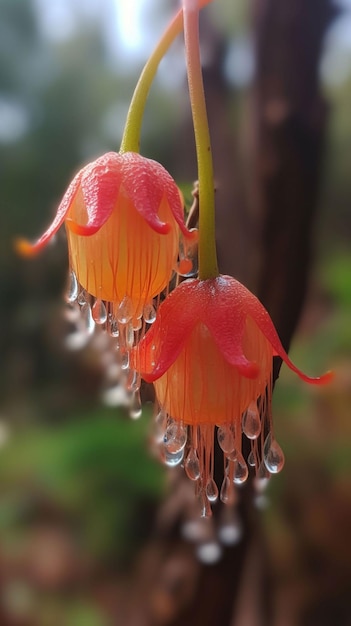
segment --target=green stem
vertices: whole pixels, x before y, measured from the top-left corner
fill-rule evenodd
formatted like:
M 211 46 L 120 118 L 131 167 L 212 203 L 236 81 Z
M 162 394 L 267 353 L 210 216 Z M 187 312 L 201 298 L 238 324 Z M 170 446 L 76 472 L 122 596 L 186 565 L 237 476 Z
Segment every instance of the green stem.
M 184 32 L 189 90 L 193 121 L 197 156 L 199 191 L 199 278 L 203 280 L 217 277 L 219 273 L 217 260 L 215 234 L 215 202 L 213 168 L 211 146 L 201 66 L 199 38 L 199 0 L 183 0 Z
M 120 148 L 120 153 L 129 151 L 140 152 L 140 139 L 142 122 L 146 101 L 160 62 L 165 55 L 168 49 L 176 37 L 183 29 L 183 11 L 179 10 L 166 29 L 160 40 L 144 67 L 136 86 L 128 112 Z M 213 0 L 200 0 L 199 6 L 202 7 Z

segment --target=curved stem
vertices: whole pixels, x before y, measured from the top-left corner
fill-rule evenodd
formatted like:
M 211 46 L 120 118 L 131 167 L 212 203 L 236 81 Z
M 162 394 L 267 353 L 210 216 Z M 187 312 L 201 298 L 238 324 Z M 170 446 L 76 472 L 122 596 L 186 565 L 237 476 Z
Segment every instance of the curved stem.
M 196 146 L 198 170 L 199 192 L 199 278 L 203 280 L 216 277 L 219 273 L 217 260 L 215 234 L 215 201 L 212 156 L 205 98 L 200 57 L 199 34 L 199 0 L 183 0 L 184 32 L 187 63 L 187 72 Z
M 176 37 L 183 30 L 183 13 L 181 8 L 171 21 L 161 38 L 153 52 L 146 63 L 136 86 L 128 112 L 120 148 L 120 152 L 125 152 L 129 151 L 140 152 L 140 139 L 142 122 L 146 101 L 160 62 L 165 55 L 168 49 Z M 200 0 L 199 8 L 208 4 L 213 0 Z

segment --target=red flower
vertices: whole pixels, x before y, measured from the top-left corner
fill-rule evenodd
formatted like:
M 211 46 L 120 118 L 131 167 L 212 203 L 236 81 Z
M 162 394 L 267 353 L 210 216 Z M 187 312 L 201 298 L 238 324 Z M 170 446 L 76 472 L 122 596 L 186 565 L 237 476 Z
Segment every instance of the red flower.
M 284 463 L 284 457 L 273 436 L 271 412 L 272 374 L 273 356 L 279 355 L 291 369 L 307 382 L 321 385 L 331 379 L 331 372 L 319 378 L 309 378 L 291 362 L 282 345 L 269 315 L 257 298 L 241 284 L 230 276 L 220 276 L 214 279 L 185 281 L 172 292 L 160 306 L 156 322 L 134 350 L 132 356 L 133 365 L 147 382 L 153 382 L 164 419 L 164 454 L 169 464 L 175 464 L 183 459 L 185 449 L 185 468 L 190 478 L 199 482 L 200 493 L 206 494 L 209 501 L 215 500 L 218 493 L 213 477 L 214 426 L 218 426 L 218 440 L 226 459 L 226 469 L 221 495 L 223 501 L 229 500 L 233 481 L 239 483 L 247 479 L 248 469 L 242 455 L 242 433 L 252 442 L 248 462 L 255 466 L 257 475 L 262 476 L 279 471 Z
M 115 311 L 123 301 L 123 319 L 140 317 L 144 307 L 168 285 L 177 258 L 180 232 L 187 238 L 194 238 L 194 234 L 187 230 L 183 221 L 183 205 L 179 191 L 173 179 L 161 165 L 136 153 L 118 153 L 110 152 L 81 169 L 75 177 L 66 192 L 50 227 L 34 245 L 22 240 L 16 242 L 20 253 L 31 255 L 42 249 L 65 221 L 68 238 L 70 265 L 82 288 L 94 297 L 114 304 Z

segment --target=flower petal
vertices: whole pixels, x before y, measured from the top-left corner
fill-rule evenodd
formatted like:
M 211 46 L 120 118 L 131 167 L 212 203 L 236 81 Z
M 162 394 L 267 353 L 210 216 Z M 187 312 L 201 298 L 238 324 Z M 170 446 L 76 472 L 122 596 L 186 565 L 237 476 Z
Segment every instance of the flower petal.
M 67 225 L 75 234 L 86 236 L 92 235 L 98 231 L 109 218 L 116 204 L 122 180 L 122 174 L 121 167 L 123 159 L 121 154 L 109 152 L 88 165 L 82 171 L 81 186 L 88 219 L 86 224 L 80 224 L 69 218 L 67 220 Z
M 70 184 L 59 206 L 55 217 L 52 223 L 42 236 L 33 244 L 24 239 L 17 239 L 15 242 L 15 246 L 18 253 L 24 256 L 32 256 L 38 253 L 49 241 L 55 234 L 63 223 L 78 191 L 82 175 L 83 170 L 80 170 Z
M 169 295 L 159 308 L 156 320 L 151 328 L 140 342 L 133 350 L 131 357 L 132 364 L 147 382 L 153 382 L 162 376 L 179 355 L 193 327 L 199 321 L 196 312 L 196 295 L 191 302 L 191 306 L 183 306 L 188 302 L 184 287 L 191 288 L 191 282 L 180 285 Z

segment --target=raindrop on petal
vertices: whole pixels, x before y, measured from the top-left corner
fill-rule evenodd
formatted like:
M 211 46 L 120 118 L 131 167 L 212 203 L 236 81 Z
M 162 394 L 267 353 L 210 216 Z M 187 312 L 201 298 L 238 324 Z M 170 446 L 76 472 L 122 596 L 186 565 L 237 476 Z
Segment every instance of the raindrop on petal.
M 175 453 L 171 453 L 166 449 L 165 448 L 164 458 L 164 462 L 167 466 L 172 467 L 179 465 L 182 461 L 184 456 L 184 449 L 181 450 Z
M 86 302 L 82 305 L 81 310 L 81 316 L 84 324 L 85 330 L 89 335 L 93 333 L 95 328 L 95 323 L 92 314 L 91 308 L 89 303 L 87 302 Z
M 176 453 L 184 448 L 186 444 L 187 440 L 187 428 L 173 421 L 167 426 L 164 435 L 164 444 L 167 451 L 171 453 Z
M 185 465 L 185 471 L 189 479 L 195 481 L 199 479 L 201 473 L 200 469 L 200 465 L 199 458 L 197 452 L 195 448 L 190 448 L 190 449 L 186 457 L 184 467 Z
M 140 394 L 139 390 L 133 392 L 131 401 L 130 405 L 129 414 L 132 419 L 137 419 L 141 417 L 142 413 L 142 406 L 141 401 Z
M 233 480 L 235 484 L 241 484 L 245 482 L 247 480 L 248 476 L 248 468 L 243 457 L 240 453 L 238 453 L 236 459 L 232 462 L 234 463 L 233 476 Z
M 78 283 L 77 278 L 74 271 L 70 271 L 68 279 L 68 283 L 66 295 L 65 297 L 67 302 L 71 303 L 75 301 L 77 301 L 76 300 L 78 296 Z
M 270 433 L 265 440 L 264 449 L 264 463 L 267 469 L 271 473 L 276 473 L 280 472 L 284 465 L 285 459 L 284 454 L 281 448 L 275 439 L 272 438 Z
M 259 413 L 256 402 L 251 402 L 248 408 L 244 413 L 242 419 L 242 429 L 244 434 L 250 439 L 256 439 L 259 435 L 261 431 L 261 421 Z
M 156 310 L 152 302 L 146 304 L 143 310 L 143 316 L 146 323 L 151 324 L 156 320 Z
M 256 464 L 256 462 L 254 453 L 251 449 L 251 452 L 249 453 L 247 461 L 249 466 L 254 467 Z
M 218 498 L 218 488 L 213 478 L 209 477 L 206 484 L 206 495 L 208 499 L 211 503 L 215 502 Z
M 96 324 L 103 324 L 106 322 L 107 318 L 107 314 L 106 307 L 103 301 L 99 299 L 97 299 L 94 303 L 92 307 L 92 316 Z
M 218 428 L 217 435 L 218 442 L 220 447 L 225 454 L 229 454 L 234 450 L 235 446 L 235 442 L 233 433 L 230 427 L 223 426 Z
M 131 320 L 133 312 L 133 308 L 132 301 L 126 295 L 121 302 L 118 307 L 116 316 L 118 321 L 122 324 L 126 324 L 127 323 Z
M 225 474 L 222 484 L 220 492 L 220 499 L 224 504 L 228 504 L 232 503 L 233 500 L 234 502 L 234 486 L 232 482 L 227 474 Z

